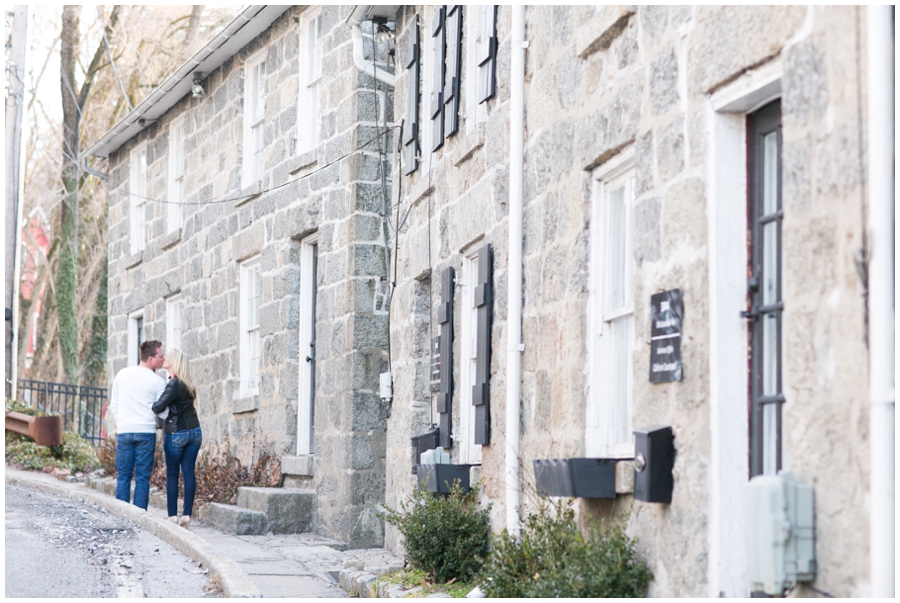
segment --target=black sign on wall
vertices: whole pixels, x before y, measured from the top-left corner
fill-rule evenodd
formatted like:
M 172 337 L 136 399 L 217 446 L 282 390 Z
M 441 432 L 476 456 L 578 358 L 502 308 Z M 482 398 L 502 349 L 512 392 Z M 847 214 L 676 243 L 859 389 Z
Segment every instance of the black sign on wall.
M 681 346 L 683 315 L 683 306 L 682 293 L 680 289 L 675 289 L 651 295 L 651 341 L 650 374 L 649 379 L 651 383 L 662 383 L 682 380 L 683 374 L 681 355 Z

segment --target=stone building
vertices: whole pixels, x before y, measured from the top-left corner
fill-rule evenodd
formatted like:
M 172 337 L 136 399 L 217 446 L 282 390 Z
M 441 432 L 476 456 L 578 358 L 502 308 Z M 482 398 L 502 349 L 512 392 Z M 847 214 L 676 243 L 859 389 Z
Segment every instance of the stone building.
M 873 594 L 876 536 L 869 373 L 884 326 L 870 273 L 876 259 L 869 183 L 870 9 L 860 7 L 453 6 L 251 7 L 87 152 L 109 160 L 110 374 L 132 361 L 137 340 L 157 337 L 191 355 L 203 383 L 199 405 L 206 438 L 248 465 L 268 453 L 280 459 L 285 488 L 305 492 L 314 510 L 304 528 L 359 546 L 402 547 L 398 533 L 374 516 L 383 502 L 394 507 L 416 487 L 410 439 L 432 432 L 481 489 L 495 529 L 511 528 L 539 503 L 534 461 L 603 458 L 612 494 L 574 498 L 579 517 L 623 520 L 655 575 L 648 594 L 662 596 L 748 596 L 745 511 L 748 478 L 786 470 L 815 494 L 815 579 L 806 586 L 843 597 Z M 671 501 L 651 503 L 636 485 L 637 436 L 656 425 L 674 436 Z M 374 44 L 372 34 L 386 26 L 394 36 Z
M 200 383 L 199 408 L 206 450 L 227 453 L 249 466 L 268 454 L 278 459 L 286 485 L 306 494 L 304 523 L 358 548 L 382 545 L 383 528 L 374 511 L 384 497 L 385 409 L 376 392 L 387 349 L 385 282 L 387 256 L 382 168 L 389 177 L 390 163 L 380 160 L 379 145 L 390 148 L 391 134 L 377 125 L 391 119 L 390 95 L 354 65 L 354 31 L 345 24 L 349 7 L 254 6 L 247 9 L 85 154 L 109 158 L 109 375 L 135 361 L 138 341 L 154 338 L 187 351 Z M 369 61 L 373 55 L 371 35 L 367 37 Z
M 417 124 L 419 150 L 405 133 L 394 170 L 395 208 L 400 217 L 390 339 L 395 394 L 387 431 L 387 504 L 395 506 L 413 488 L 408 441 L 436 426 L 455 463 L 473 465 L 469 477 L 482 480 L 483 502 L 492 504 L 494 530 L 510 527 L 537 504 L 534 460 L 593 458 L 616 459 L 614 498 L 575 498 L 580 517 L 613 517 L 624 521 L 654 573 L 651 596 L 747 596 L 750 590 L 745 548 L 744 503 L 748 478 L 784 469 L 815 490 L 815 579 L 811 587 L 844 597 L 870 594 L 870 530 L 881 530 L 870 514 L 869 361 L 866 284 L 858 275 L 872 239 L 867 239 L 867 9 L 855 7 L 530 6 L 524 9 L 524 37 L 513 34 L 515 7 L 465 7 L 460 46 L 453 7 L 406 6 L 397 15 L 398 55 L 408 57 L 397 79 L 395 121 Z M 670 426 L 674 435 L 674 485 L 670 504 L 645 502 L 633 494 L 635 431 L 652 426 Z M 430 388 L 430 348 L 438 335 L 441 369 L 449 359 L 453 370 Z M 680 300 L 679 336 L 664 328 Z M 516 166 L 516 137 L 524 130 L 524 162 Z M 400 546 L 395 528 L 387 529 L 388 546 Z M 514 62 L 524 39 L 524 67 Z M 515 79 L 524 68 L 524 81 L 517 93 Z

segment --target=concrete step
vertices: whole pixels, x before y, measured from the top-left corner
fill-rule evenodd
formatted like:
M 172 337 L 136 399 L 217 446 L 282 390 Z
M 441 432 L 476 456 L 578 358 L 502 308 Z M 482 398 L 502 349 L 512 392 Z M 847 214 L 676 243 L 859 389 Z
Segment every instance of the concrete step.
M 269 530 L 275 534 L 294 534 L 310 531 L 314 517 L 316 501 L 315 491 L 291 488 L 239 487 L 237 502 L 238 506 L 265 514 L 269 521 Z
M 261 512 L 237 506 L 211 502 L 206 508 L 206 522 L 227 533 L 238 535 L 263 535 L 269 532 L 269 522 L 265 514 Z

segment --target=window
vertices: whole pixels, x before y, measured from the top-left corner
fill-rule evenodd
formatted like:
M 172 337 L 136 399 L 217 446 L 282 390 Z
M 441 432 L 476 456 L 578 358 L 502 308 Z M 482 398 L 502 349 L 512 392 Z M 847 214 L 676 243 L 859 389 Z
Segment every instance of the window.
M 460 428 L 459 441 L 460 463 L 481 464 L 481 446 L 475 444 L 475 410 L 472 399 L 472 390 L 475 383 L 477 356 L 477 307 L 475 303 L 475 289 L 478 284 L 478 251 L 463 257 L 461 286 L 462 290 L 460 358 Z
M 482 446 L 491 444 L 490 393 L 490 366 L 493 293 L 492 268 L 492 249 L 490 245 L 484 245 L 464 257 L 460 282 L 462 298 L 461 316 L 460 371 L 460 463 L 481 464 Z
M 165 346 L 167 350 L 176 349 L 182 349 L 182 299 L 181 295 L 176 295 L 166 299 L 166 337 Z
M 496 60 L 498 43 L 496 30 L 497 6 L 487 6 L 473 6 L 474 18 L 477 35 L 474 46 L 475 56 L 474 66 L 477 73 L 476 80 L 476 93 L 473 97 L 478 104 L 483 103 L 496 94 Z
M 258 394 L 260 355 L 259 312 L 261 293 L 261 278 L 259 256 L 243 262 L 240 267 L 240 383 L 240 396 L 244 397 Z
M 298 455 L 307 455 L 314 453 L 314 417 L 316 384 L 315 380 L 316 358 L 316 324 L 317 262 L 318 248 L 316 235 L 305 239 L 301 242 L 300 257 L 300 313 L 299 336 L 298 421 Z
M 782 318 L 783 308 L 781 280 L 783 258 L 781 248 L 782 199 L 781 188 L 781 136 L 780 101 L 776 101 L 747 116 L 748 172 L 748 215 L 750 275 L 747 289 L 752 308 L 744 314 L 750 319 L 750 341 L 751 351 L 750 380 L 751 476 L 762 474 L 776 474 L 782 467 L 783 445 L 782 406 L 785 401 L 782 385 L 781 358 Z
M 634 190 L 633 149 L 628 149 L 610 160 L 595 172 L 591 225 L 592 250 L 591 267 L 591 286 L 589 307 L 591 375 L 590 396 L 587 407 L 586 447 L 588 456 L 625 457 L 633 455 L 632 402 L 634 327 L 632 225 Z
M 144 314 L 143 309 L 129 314 L 128 319 L 128 335 L 126 361 L 128 366 L 134 366 L 138 364 L 140 360 L 139 349 L 140 345 L 144 340 Z
M 404 174 L 408 175 L 418 169 L 420 147 L 418 142 L 419 126 L 419 87 L 420 53 L 419 15 L 417 13 L 411 22 L 409 34 L 409 40 L 404 65 L 407 70 L 407 107 L 406 123 L 402 134 L 403 153 L 402 158 Z
M 491 47 L 491 40 L 494 30 L 493 23 L 496 7 L 476 5 L 467 7 L 465 27 L 467 76 L 466 87 L 466 94 L 467 104 L 466 109 L 467 123 L 466 132 L 474 131 L 476 125 L 487 120 L 487 105 L 484 101 L 484 87 L 487 81 L 485 75 L 487 71 L 482 65 L 491 65 L 484 60 L 490 58 L 486 53 Z
M 184 119 L 179 119 L 172 122 L 169 133 L 168 166 L 168 192 L 167 215 L 167 234 L 181 229 L 182 224 L 184 192 Z
M 245 63 L 244 116 L 243 180 L 243 186 L 247 187 L 261 179 L 263 174 L 264 157 L 265 77 L 265 62 L 266 54 L 264 50 L 250 59 Z
M 298 116 L 297 151 L 302 152 L 313 148 L 319 143 L 319 108 L 318 104 L 322 74 L 322 50 L 323 18 L 320 9 L 308 9 L 301 18 L 300 27 L 300 48 Z
M 146 144 L 142 144 L 130 153 L 130 180 L 129 184 L 130 192 L 130 253 L 135 254 L 143 250 L 145 242 L 145 227 L 144 214 L 146 207 L 147 171 L 147 151 Z

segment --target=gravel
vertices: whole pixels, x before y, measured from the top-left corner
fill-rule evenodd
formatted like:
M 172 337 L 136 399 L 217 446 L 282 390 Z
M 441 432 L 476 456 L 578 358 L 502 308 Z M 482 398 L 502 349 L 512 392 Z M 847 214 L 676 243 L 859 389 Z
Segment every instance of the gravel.
M 5 490 L 6 531 L 6 596 L 97 597 L 221 597 L 221 590 L 207 579 L 207 571 L 154 535 L 145 531 L 130 521 L 96 506 L 7 484 Z

